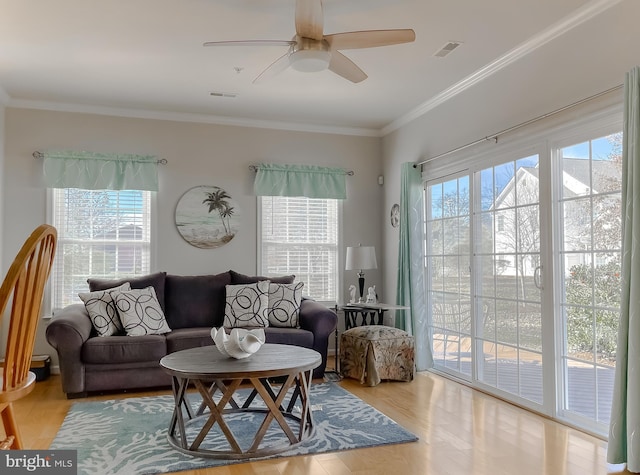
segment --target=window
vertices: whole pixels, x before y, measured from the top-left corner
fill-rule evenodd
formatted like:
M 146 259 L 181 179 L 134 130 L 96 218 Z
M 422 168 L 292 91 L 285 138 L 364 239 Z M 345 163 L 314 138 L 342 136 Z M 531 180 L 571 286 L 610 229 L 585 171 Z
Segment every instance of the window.
M 457 166 L 465 171 L 452 169 L 452 160 L 428 163 L 422 170 L 426 178 L 425 278 L 429 323 L 424 338 L 429 338 L 436 370 L 466 381 L 483 390 L 600 435 L 606 435 L 611 411 L 620 301 L 621 247 L 621 186 L 622 182 L 620 116 L 613 112 L 517 141 L 507 150 L 458 157 Z
M 338 257 L 339 211 L 338 199 L 314 199 L 302 197 L 263 196 L 258 198 L 260 211 L 259 273 L 268 276 L 295 274 L 297 280 L 305 283 L 304 293 L 319 301 L 336 302 L 338 298 Z
M 51 291 L 52 309 L 57 309 L 78 302 L 77 293 L 87 291 L 87 278 L 117 278 L 148 273 L 150 268 L 150 191 L 123 191 L 68 189 L 51 189 L 52 224 L 58 229 L 58 245 L 51 276 Z

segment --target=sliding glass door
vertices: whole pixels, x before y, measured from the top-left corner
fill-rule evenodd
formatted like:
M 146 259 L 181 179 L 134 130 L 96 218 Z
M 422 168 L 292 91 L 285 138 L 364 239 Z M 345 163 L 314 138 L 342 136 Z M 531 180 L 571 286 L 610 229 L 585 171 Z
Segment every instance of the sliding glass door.
M 606 426 L 610 415 L 616 352 L 618 322 L 620 311 L 620 295 L 622 206 L 621 199 L 622 173 L 621 155 L 622 133 L 617 133 L 562 147 L 558 151 L 559 176 L 561 176 L 559 207 L 562 225 L 558 240 L 561 279 L 557 314 L 561 316 L 558 332 L 561 338 L 560 373 L 560 386 L 563 396 L 560 406 L 561 414 L 575 422 L 596 428 Z
M 476 281 L 474 296 L 475 321 L 476 377 L 479 382 L 510 394 L 539 404 L 543 404 L 543 379 L 542 342 L 539 195 L 539 157 L 535 155 L 480 170 L 475 175 L 477 186 L 475 195 L 474 230 Z
M 587 139 L 550 142 L 527 147 L 528 153 L 509 152 L 501 159 L 495 156 L 466 162 L 469 168 L 454 175 L 447 170 L 441 179 L 428 180 L 425 188 L 426 218 L 425 235 L 427 308 L 435 369 L 466 381 L 483 390 L 602 435 L 607 433 L 615 367 L 617 325 L 620 311 L 621 236 L 621 133 L 603 133 L 601 129 L 618 130 L 616 124 L 595 128 L 596 133 L 573 134 Z
M 471 375 L 471 280 L 470 197 L 469 178 L 464 176 L 429 186 L 427 193 L 427 248 L 428 296 L 430 304 L 431 327 L 433 336 L 431 343 L 435 363 L 440 369 L 468 379 Z
M 432 336 L 432 350 L 436 367 L 457 377 L 478 382 L 514 396 L 542 405 L 542 339 L 540 273 L 540 249 L 538 155 L 505 162 L 472 174 L 427 185 L 427 266 Z

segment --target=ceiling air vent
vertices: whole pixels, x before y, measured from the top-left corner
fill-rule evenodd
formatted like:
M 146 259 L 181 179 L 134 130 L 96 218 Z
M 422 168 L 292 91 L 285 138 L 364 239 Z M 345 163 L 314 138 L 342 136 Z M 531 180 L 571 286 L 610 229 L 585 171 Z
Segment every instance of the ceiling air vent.
M 221 92 L 217 92 L 213 91 L 215 92 L 210 92 L 210 95 L 214 97 L 234 98 L 237 97 L 237 94 L 235 93 Z
M 452 41 L 451 41 L 447 43 L 433 55 L 436 57 L 444 57 L 446 56 L 462 44 L 462 42 Z

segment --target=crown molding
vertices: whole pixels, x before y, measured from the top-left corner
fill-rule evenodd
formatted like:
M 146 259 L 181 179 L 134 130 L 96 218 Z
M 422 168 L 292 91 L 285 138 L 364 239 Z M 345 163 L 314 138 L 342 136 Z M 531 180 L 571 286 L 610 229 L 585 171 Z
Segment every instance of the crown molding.
M 447 101 L 493 75 L 518 60 L 598 15 L 624 0 L 592 0 L 559 21 L 546 28 L 490 63 L 448 88 L 424 102 L 420 105 L 387 125 L 380 130 L 382 136 L 394 131 L 420 117 Z
M 244 118 L 236 118 L 203 114 L 162 111 L 140 109 L 118 108 L 103 106 L 28 100 L 24 99 L 9 99 L 6 105 L 13 108 L 45 110 L 49 111 L 81 113 L 132 118 L 199 123 L 280 130 L 341 135 L 378 137 L 382 136 L 379 129 L 334 126 L 264 120 Z

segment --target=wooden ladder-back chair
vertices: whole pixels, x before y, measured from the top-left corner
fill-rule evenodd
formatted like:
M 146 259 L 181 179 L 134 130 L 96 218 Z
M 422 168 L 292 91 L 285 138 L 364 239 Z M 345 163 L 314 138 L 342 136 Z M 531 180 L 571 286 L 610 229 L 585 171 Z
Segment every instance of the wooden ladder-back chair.
M 57 230 L 49 225 L 40 225 L 27 239 L 11 265 L 0 288 L 0 323 L 8 303 L 12 301 L 4 364 L 3 370 L 0 374 L 0 413 L 7 438 L 13 437 L 12 449 L 22 449 L 23 445 L 13 411 L 12 402 L 25 396 L 33 390 L 36 376 L 29 371 L 30 367 L 45 285 L 48 279 L 55 254 L 57 239 Z

